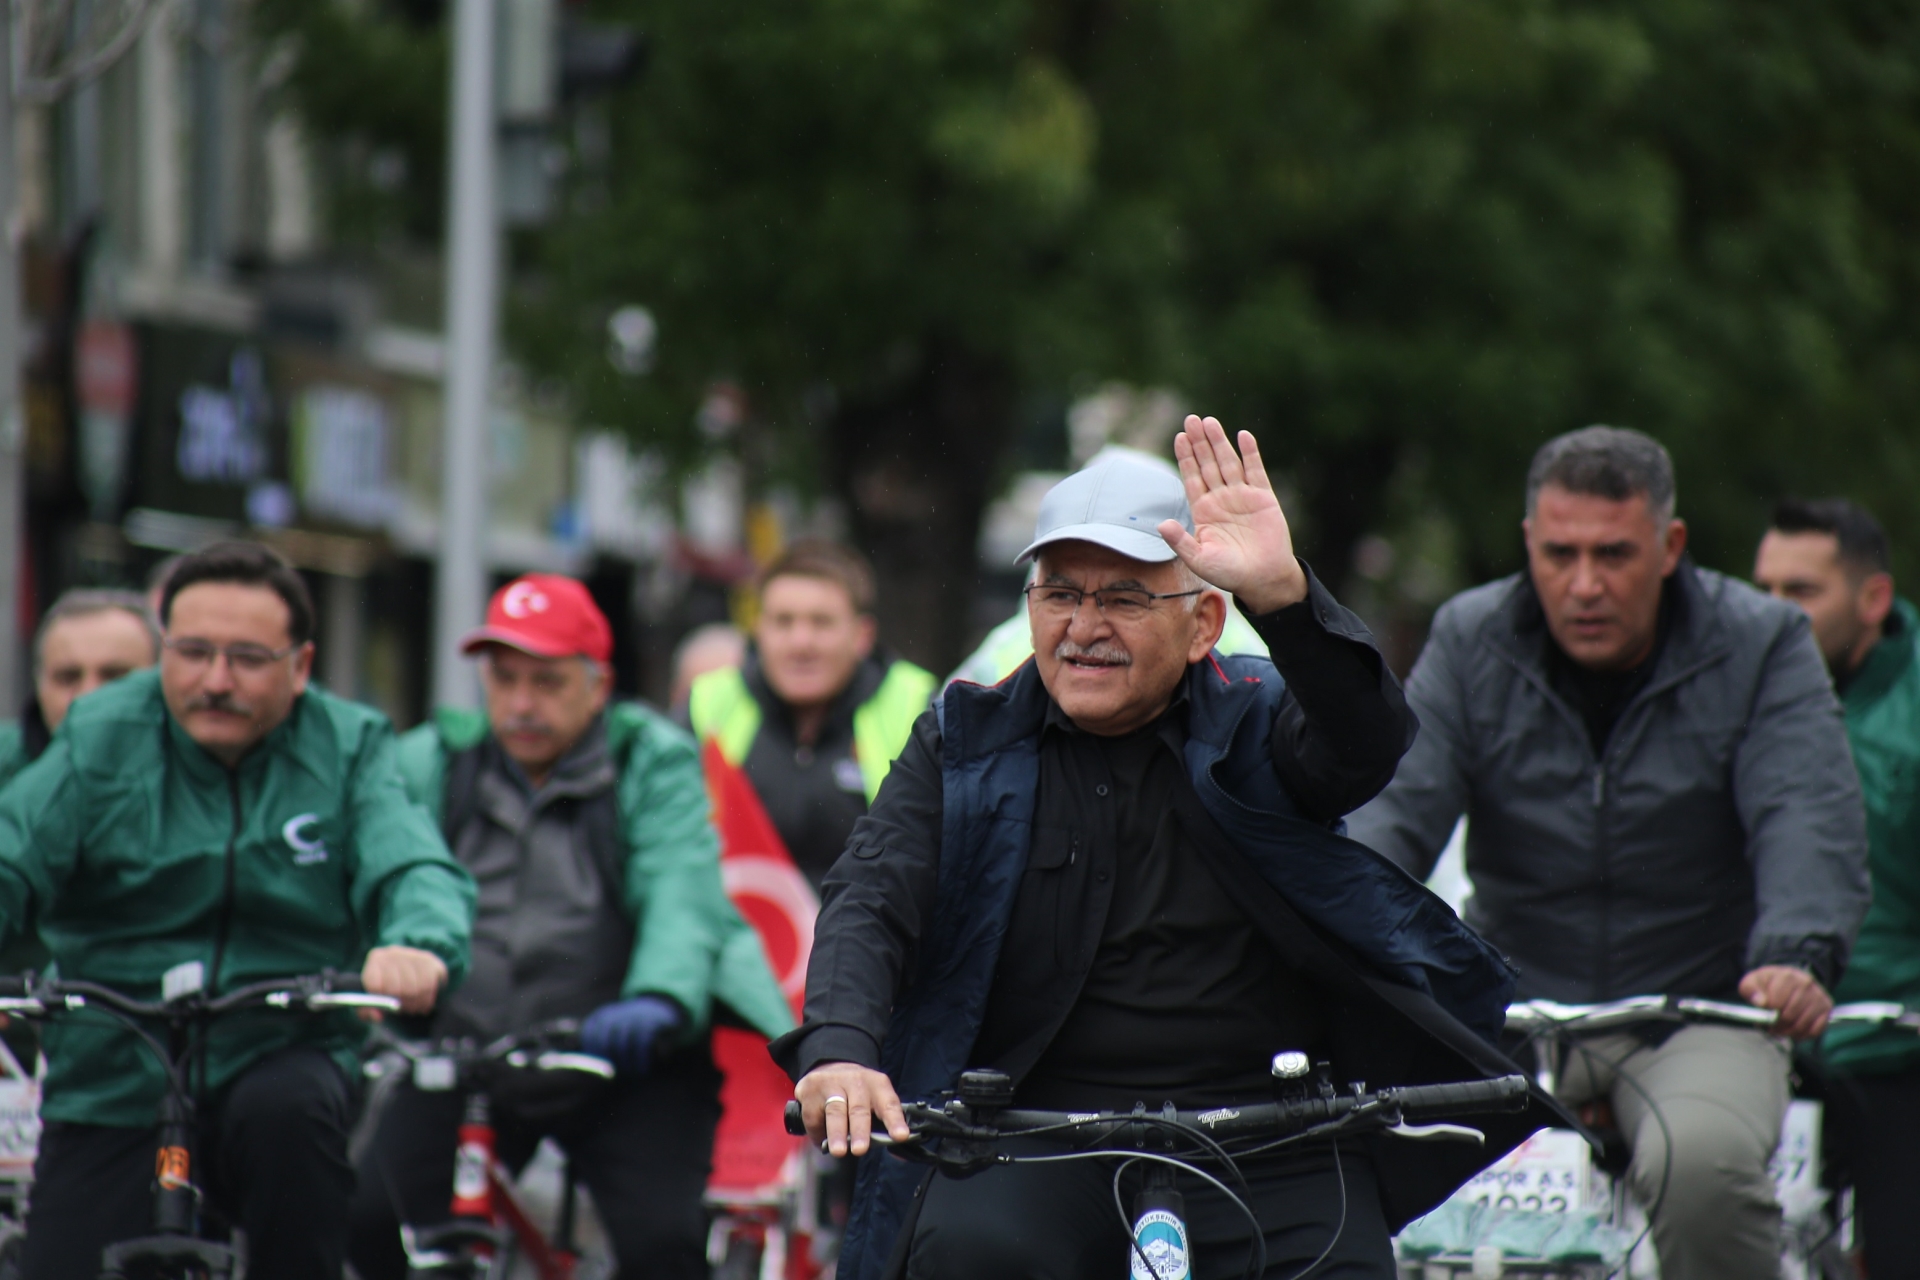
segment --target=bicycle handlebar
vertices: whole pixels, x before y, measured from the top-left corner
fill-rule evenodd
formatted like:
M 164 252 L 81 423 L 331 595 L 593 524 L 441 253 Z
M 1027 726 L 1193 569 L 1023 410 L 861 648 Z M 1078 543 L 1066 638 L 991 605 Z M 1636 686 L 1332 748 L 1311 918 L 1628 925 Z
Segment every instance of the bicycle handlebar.
M 1555 1029 L 1595 1031 L 1656 1021 L 1717 1023 L 1764 1030 L 1774 1026 L 1778 1011 L 1698 997 L 1646 995 L 1593 1004 L 1565 1004 L 1541 998 L 1508 1006 L 1506 1024 L 1509 1030 L 1536 1031 Z M 1880 1002 L 1861 1002 L 1834 1006 L 1829 1015 L 1828 1024 L 1891 1024 L 1920 1032 L 1920 1011 L 1909 1011 L 1903 1005 Z
M 572 1071 L 612 1080 L 617 1071 L 608 1060 L 571 1049 L 578 1042 L 578 1020 L 560 1019 L 538 1025 L 523 1032 L 509 1034 L 484 1043 L 458 1037 L 422 1042 L 405 1041 L 384 1028 L 374 1032 L 374 1043 L 397 1054 L 412 1067 L 416 1087 L 430 1092 L 455 1088 L 463 1076 L 498 1065 L 543 1071 Z
M 201 1016 L 218 1016 L 252 1007 L 322 1012 L 341 1009 L 373 1009 L 398 1013 L 401 1002 L 395 997 L 367 993 L 358 974 L 328 971 L 317 974 L 264 980 L 247 984 L 219 996 L 208 996 L 197 990 L 169 1000 L 141 1001 L 100 983 L 83 980 L 51 979 L 30 974 L 0 976 L 0 1013 L 32 1017 L 98 1005 L 127 1017 L 160 1020 Z
M 1013 1135 L 1089 1139 L 1095 1144 L 1138 1125 L 1192 1129 L 1217 1141 L 1258 1137 L 1283 1137 L 1327 1125 L 1345 1125 L 1355 1120 L 1371 1119 L 1369 1126 L 1392 1130 L 1408 1120 L 1519 1111 L 1526 1107 L 1531 1082 L 1523 1075 L 1516 1074 L 1488 1080 L 1388 1088 L 1197 1111 L 1176 1110 L 1121 1112 L 1069 1112 L 1021 1109 L 990 1110 L 976 1117 L 973 1109 L 956 1102 L 937 1105 L 920 1101 L 902 1105 L 915 1139 L 945 1137 L 990 1142 Z M 789 1101 L 784 1118 L 788 1133 L 805 1135 L 799 1102 Z

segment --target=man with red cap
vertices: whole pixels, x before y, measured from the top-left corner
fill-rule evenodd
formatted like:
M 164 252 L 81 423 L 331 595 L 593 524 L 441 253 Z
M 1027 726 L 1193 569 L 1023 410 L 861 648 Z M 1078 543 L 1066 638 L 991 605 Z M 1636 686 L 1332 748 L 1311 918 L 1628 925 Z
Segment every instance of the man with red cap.
M 705 1277 L 706 1220 L 701 1203 L 720 1103 L 706 1032 L 717 1015 L 778 1035 L 792 1020 L 755 937 L 724 893 L 700 764 L 693 741 L 661 715 L 637 703 L 610 704 L 612 635 L 606 618 L 580 582 L 533 573 L 511 582 L 492 598 L 485 625 L 465 637 L 462 651 L 479 658 L 486 712 L 445 709 L 401 740 L 401 765 L 411 795 L 437 815 L 450 847 L 479 884 L 470 977 L 435 1016 L 434 1034 L 491 1038 L 562 1018 L 580 1019 L 582 1048 L 616 1063 L 617 1078 L 557 1099 L 545 1084 L 538 1099 L 493 1094 L 501 1157 L 516 1169 L 548 1135 L 561 1145 L 602 1213 L 624 1276 Z M 365 1280 L 406 1274 L 399 1224 L 426 1225 L 448 1218 L 461 1098 L 400 1086 L 362 1159 L 353 1219 L 353 1262 Z

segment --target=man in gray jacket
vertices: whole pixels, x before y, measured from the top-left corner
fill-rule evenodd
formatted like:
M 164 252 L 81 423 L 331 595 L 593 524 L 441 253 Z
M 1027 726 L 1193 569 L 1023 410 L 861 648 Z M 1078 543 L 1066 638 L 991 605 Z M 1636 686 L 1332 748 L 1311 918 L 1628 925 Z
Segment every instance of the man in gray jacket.
M 1786 1039 L 1818 1036 L 1868 900 L 1864 814 L 1839 709 L 1803 614 L 1730 579 L 1690 564 L 1667 451 L 1640 432 L 1593 426 L 1549 441 L 1534 458 L 1526 488 L 1528 571 L 1466 592 L 1442 606 L 1407 688 L 1422 731 L 1387 790 L 1349 818 L 1349 833 L 1424 878 L 1462 814 L 1467 815 L 1468 920 L 1518 965 L 1520 995 L 1583 1003 L 1657 992 L 1744 999 L 1779 1012 L 1772 1034 L 1695 1024 L 1662 1036 L 1589 1036 L 1564 1068 L 1562 1094 L 1570 1103 L 1606 1096 L 1632 1149 L 1631 1185 L 1649 1207 L 1666 1280 L 1777 1276 L 1779 1214 L 1767 1168 L 1788 1098 Z

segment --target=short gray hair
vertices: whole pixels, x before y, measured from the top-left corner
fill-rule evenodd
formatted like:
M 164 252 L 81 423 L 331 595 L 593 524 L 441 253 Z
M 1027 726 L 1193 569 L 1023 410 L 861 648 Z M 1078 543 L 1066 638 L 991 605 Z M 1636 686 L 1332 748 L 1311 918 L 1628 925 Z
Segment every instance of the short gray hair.
M 158 661 L 161 642 L 160 631 L 147 607 L 146 598 L 140 593 L 124 590 L 88 588 L 77 588 L 63 593 L 42 618 L 33 640 L 32 661 L 36 679 L 41 669 L 43 642 L 50 629 L 60 621 L 118 610 L 129 614 L 141 623 L 148 636 L 154 660 Z
M 1550 484 L 1574 493 L 1621 501 L 1643 494 L 1657 522 L 1670 520 L 1675 509 L 1676 489 L 1672 460 L 1664 447 L 1650 436 L 1632 429 L 1595 425 L 1560 435 L 1544 444 L 1535 454 L 1527 476 L 1525 500 L 1528 517 L 1534 513 L 1540 489 Z

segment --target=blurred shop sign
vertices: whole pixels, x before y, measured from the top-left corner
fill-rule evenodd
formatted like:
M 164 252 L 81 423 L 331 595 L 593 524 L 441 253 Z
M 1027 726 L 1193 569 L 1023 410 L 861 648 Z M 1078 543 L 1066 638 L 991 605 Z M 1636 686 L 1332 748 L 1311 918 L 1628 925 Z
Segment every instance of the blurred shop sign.
M 292 513 L 286 485 L 282 421 L 276 413 L 265 363 L 259 345 L 222 331 L 184 324 L 151 322 L 135 325 L 138 352 L 129 501 L 136 508 L 228 522 L 281 523 Z
M 177 469 L 182 479 L 203 483 L 251 484 L 265 476 L 270 461 L 265 433 L 269 409 L 263 366 L 258 351 L 244 346 L 231 357 L 226 386 L 189 385 L 179 397 L 179 431 L 176 454 Z
M 136 404 L 138 368 L 137 346 L 131 326 L 117 320 L 94 318 L 81 325 L 76 338 L 75 363 L 76 396 L 80 418 L 80 479 L 90 510 L 96 521 L 111 521 L 117 513 L 127 474 L 133 415 Z
M 575 440 L 574 501 L 583 527 L 579 532 L 596 550 L 636 560 L 657 560 L 671 549 L 675 532 L 672 512 L 660 497 L 670 490 L 665 466 L 656 455 L 633 453 L 626 437 L 610 432 L 585 433 Z
M 382 398 L 365 389 L 323 383 L 306 388 L 294 400 L 291 418 L 293 469 L 301 507 L 313 517 L 365 528 L 384 527 L 394 505 L 389 475 L 390 424 L 388 407 Z

